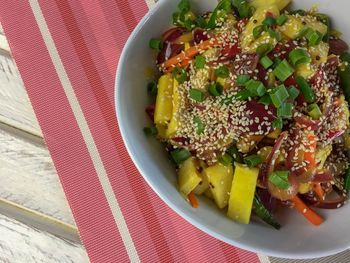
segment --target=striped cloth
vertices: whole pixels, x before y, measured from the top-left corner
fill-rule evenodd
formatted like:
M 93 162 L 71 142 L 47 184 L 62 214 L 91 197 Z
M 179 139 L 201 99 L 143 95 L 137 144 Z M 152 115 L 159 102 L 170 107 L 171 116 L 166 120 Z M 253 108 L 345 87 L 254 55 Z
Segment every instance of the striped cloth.
M 181 218 L 156 196 L 141 177 L 129 157 L 123 144 L 114 113 L 114 80 L 118 59 L 129 34 L 154 2 L 150 0 L 105 0 L 101 1 L 73 0 L 24 0 L 20 1 L 3 1 L 0 13 L 2 25 L 10 43 L 11 49 L 26 87 L 28 93 L 80 232 L 81 239 L 87 250 L 91 262 L 256 262 L 270 262 L 267 257 L 233 247 L 211 237 L 197 229 Z

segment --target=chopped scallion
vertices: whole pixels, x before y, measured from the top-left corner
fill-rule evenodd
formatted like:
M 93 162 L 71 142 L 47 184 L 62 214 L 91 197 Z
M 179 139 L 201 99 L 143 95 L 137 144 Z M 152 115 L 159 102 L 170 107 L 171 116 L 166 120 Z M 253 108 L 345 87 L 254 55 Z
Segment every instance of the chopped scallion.
M 277 110 L 277 116 L 281 118 L 291 118 L 292 116 L 293 104 L 289 103 L 283 103 Z
M 229 154 L 225 154 L 221 156 L 218 159 L 219 162 L 225 166 L 229 166 L 232 163 L 233 159 Z
M 248 156 L 244 158 L 244 162 L 250 167 L 255 167 L 263 162 L 262 158 L 258 155 L 251 155 L 249 156 Z
M 272 102 L 270 96 L 267 94 L 265 95 L 260 98 L 259 103 L 263 104 L 264 105 L 270 105 Z
M 262 24 L 266 26 L 270 27 L 276 24 L 276 20 L 275 18 L 271 16 L 267 16 L 263 21 Z
M 269 177 L 268 179 L 269 181 L 270 182 L 279 188 L 282 189 L 286 190 L 287 189 L 291 186 L 290 185 L 288 178 L 289 176 L 289 172 L 287 171 L 274 171 Z
M 190 98 L 198 102 L 202 102 L 204 99 L 205 98 L 205 94 L 200 90 L 196 89 L 190 89 L 189 92 Z
M 294 70 L 287 61 L 288 60 L 283 60 L 282 62 L 277 65 L 273 72 L 274 74 L 279 80 L 284 81 L 294 73 Z
M 191 153 L 188 150 L 184 149 L 176 149 L 170 153 L 172 160 L 178 165 L 185 161 L 186 160 L 191 157 Z
M 309 105 L 307 108 L 308 113 L 311 118 L 315 120 L 321 119 L 320 118 L 322 115 L 322 113 L 319 107 L 316 103 Z
M 276 24 L 280 26 L 284 25 L 287 21 L 288 20 L 288 16 L 284 14 L 280 15 L 276 20 Z
M 273 50 L 273 46 L 272 45 L 268 43 L 263 43 L 265 44 L 261 44 L 256 50 L 256 53 L 261 57 L 265 56 L 266 55 Z
M 273 90 L 270 94 L 270 99 L 271 97 L 272 102 L 276 108 L 279 108 L 286 100 L 289 96 L 289 94 L 287 90 L 284 85 L 280 85 L 274 89 Z
M 150 136 L 156 136 L 158 133 L 158 131 L 156 127 L 152 126 L 150 127 L 145 127 L 143 130 L 144 134 L 149 137 Z
M 248 75 L 238 75 L 237 78 L 237 85 L 241 86 L 245 86 L 246 83 L 250 80 L 250 76 Z
M 296 79 L 297 85 L 298 83 L 299 88 L 304 96 L 306 102 L 310 103 L 314 103 L 315 99 L 316 99 L 314 91 L 312 89 L 306 80 L 306 79 L 301 76 L 298 76 Z
M 261 81 L 251 80 L 249 80 L 246 84 L 246 88 L 252 95 L 253 96 L 257 96 L 261 97 L 262 96 L 266 93 L 266 89 L 264 85 Z
M 278 129 L 282 130 L 283 126 L 283 122 L 282 118 L 277 118 L 273 121 L 272 125 L 273 129 Z
M 187 75 L 186 70 L 178 67 L 174 68 L 174 69 L 172 73 L 173 77 L 181 84 L 185 82 L 187 79 Z
M 311 58 L 309 54 L 305 49 L 301 48 L 297 48 L 295 49 L 289 53 L 289 58 L 291 62 L 294 66 L 296 66 L 300 64 L 306 64 L 310 62 L 311 62 Z
M 288 90 L 289 96 L 289 98 L 293 101 L 299 96 L 300 92 L 295 86 L 291 86 Z
M 242 90 L 240 91 L 233 97 L 237 100 L 246 100 L 251 97 L 253 96 L 250 92 L 249 90 Z
M 232 157 L 235 162 L 242 163 L 243 161 L 243 159 L 240 152 L 238 150 L 236 146 L 231 146 L 226 152 Z
M 215 83 L 210 85 L 209 86 L 208 91 L 210 95 L 215 96 L 220 96 L 222 94 L 223 88 L 219 83 Z
M 195 116 L 193 119 L 193 121 L 197 128 L 197 131 L 196 132 L 198 135 L 203 133 L 205 128 L 205 126 L 202 121 L 198 116 Z
M 264 30 L 264 26 L 263 25 L 260 25 L 256 26 L 253 30 L 253 35 L 255 39 L 256 37 L 256 39 L 260 37 Z
M 267 31 L 270 37 L 276 39 L 278 41 L 282 40 L 280 39 L 282 38 L 280 33 L 276 31 L 272 30 L 274 29 L 269 28 L 268 29 Z
M 273 61 L 267 56 L 265 56 L 260 59 L 260 64 L 266 69 L 270 68 L 269 67 L 273 65 Z
M 195 61 L 195 65 L 197 69 L 203 69 L 205 66 L 206 61 L 205 57 L 201 56 L 203 55 L 198 55 L 197 57 L 196 55 Z
M 148 94 L 153 96 L 157 95 L 158 90 L 157 87 L 157 83 L 154 81 L 152 81 L 148 83 L 147 88 Z
M 158 50 L 162 49 L 162 47 L 163 45 L 161 40 L 159 39 L 152 38 L 151 40 L 150 38 L 149 45 L 149 46 L 151 49 Z
M 219 68 L 215 69 L 215 75 L 218 77 L 225 78 L 229 77 L 229 69 L 225 66 L 220 66 Z

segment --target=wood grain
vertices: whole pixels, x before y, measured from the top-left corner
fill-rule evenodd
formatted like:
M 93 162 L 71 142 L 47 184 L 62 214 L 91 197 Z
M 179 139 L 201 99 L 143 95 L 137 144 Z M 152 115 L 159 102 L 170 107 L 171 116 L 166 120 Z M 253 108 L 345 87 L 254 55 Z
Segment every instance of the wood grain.
M 61 239 L 42 231 L 31 228 L 15 220 L 2 215 L 0 215 L 0 262 L 5 263 L 34 263 L 38 262 L 53 263 L 73 263 L 71 262 L 82 263 L 89 262 L 88 257 L 84 249 L 81 245 L 72 243 Z

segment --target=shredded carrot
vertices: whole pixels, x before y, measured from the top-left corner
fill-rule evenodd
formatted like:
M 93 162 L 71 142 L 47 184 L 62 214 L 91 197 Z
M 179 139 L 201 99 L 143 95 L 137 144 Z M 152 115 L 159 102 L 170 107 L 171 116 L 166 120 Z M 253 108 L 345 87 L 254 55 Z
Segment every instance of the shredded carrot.
M 182 62 L 187 59 L 190 59 L 197 55 L 200 51 L 204 51 L 219 44 L 219 41 L 216 39 L 211 39 L 202 42 L 195 46 L 193 46 L 177 55 L 171 58 L 164 62 L 163 66 L 166 71 L 169 71 L 169 68 L 173 67 L 177 65 L 181 65 L 181 61 Z
M 188 196 L 188 198 L 192 207 L 194 208 L 198 208 L 199 206 L 199 204 L 197 198 L 196 198 L 194 193 L 192 192 L 190 192 Z
M 309 150 L 304 153 L 304 160 L 308 162 L 308 168 L 311 169 L 315 167 L 316 163 L 315 154 L 317 142 L 317 140 L 316 136 L 312 133 L 308 136 L 308 141 L 311 142 L 309 146 L 306 148 Z
M 317 226 L 323 223 L 324 221 L 325 220 L 310 208 L 297 196 L 296 196 L 294 197 L 293 197 L 291 201 L 292 201 L 296 210 L 297 210 L 307 219 L 314 225 Z
M 324 198 L 325 194 L 323 189 L 322 188 L 321 183 L 317 183 L 313 184 L 313 189 L 316 194 L 319 198 L 320 200 L 324 200 Z

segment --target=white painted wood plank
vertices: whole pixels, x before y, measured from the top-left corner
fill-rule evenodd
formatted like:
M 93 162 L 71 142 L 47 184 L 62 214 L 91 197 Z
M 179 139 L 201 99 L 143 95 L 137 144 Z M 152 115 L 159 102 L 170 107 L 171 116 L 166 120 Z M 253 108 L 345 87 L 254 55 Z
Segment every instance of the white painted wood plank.
M 0 215 L 0 262 L 23 263 L 34 263 L 38 262 L 53 263 L 85 263 L 89 262 L 88 257 L 84 249 L 81 245 L 72 243 L 58 238 L 45 232 L 34 229 L 10 218 Z
M 74 225 L 74 221 L 69 207 L 48 151 L 41 140 L 31 135 L 21 134 L 16 130 L 7 128 L 4 125 L 0 126 L 0 198 L 8 200 L 23 206 L 53 217 L 66 223 Z

